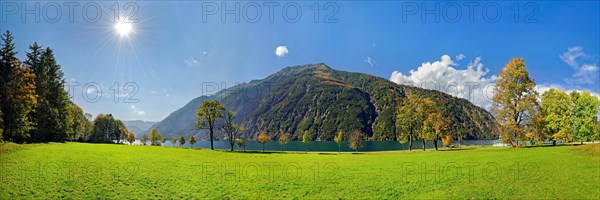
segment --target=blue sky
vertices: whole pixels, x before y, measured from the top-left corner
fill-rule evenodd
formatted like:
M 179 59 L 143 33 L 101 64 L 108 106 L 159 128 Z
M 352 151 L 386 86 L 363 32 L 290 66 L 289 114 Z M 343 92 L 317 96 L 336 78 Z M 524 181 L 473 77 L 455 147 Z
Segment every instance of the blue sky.
M 197 96 L 203 95 L 202 84 L 217 83 L 229 87 L 237 83 L 263 78 L 285 67 L 322 62 L 335 69 L 366 73 L 393 80 L 456 82 L 474 80 L 493 84 L 494 77 L 512 57 L 523 57 L 531 75 L 540 86 L 541 91 L 554 86 L 568 91 L 574 89 L 600 93 L 600 86 L 598 65 L 600 52 L 600 3 L 592 1 L 561 2 L 557 1 L 527 3 L 523 2 L 481 2 L 476 5 L 458 1 L 444 2 L 407 2 L 371 1 L 331 2 L 319 1 L 279 2 L 273 9 L 272 22 L 269 15 L 269 8 L 264 2 L 244 1 L 239 2 L 153 1 L 120 2 L 117 6 L 112 2 L 98 2 L 102 15 L 94 22 L 96 4 L 81 2 L 73 8 L 72 22 L 68 7 L 62 2 L 40 1 L 17 2 L 3 1 L 0 5 L 1 31 L 9 30 L 14 33 L 20 59 L 24 58 L 28 45 L 34 42 L 53 48 L 68 81 L 79 84 L 71 93 L 75 102 L 94 115 L 101 113 L 113 113 L 118 118 L 129 120 L 135 119 L 159 121 Z M 132 32 L 124 37 L 115 32 L 114 12 L 118 6 L 121 17 L 133 12 Z M 97 98 L 93 89 L 84 90 L 85 84 L 99 86 L 103 95 Z M 237 2 L 240 7 L 237 13 L 220 16 L 224 9 L 234 9 Z M 287 54 L 276 55 L 277 46 L 287 47 Z M 23 14 L 35 7 L 38 2 L 39 8 L 37 14 Z M 300 8 L 302 15 L 293 22 L 296 15 L 295 8 Z M 470 99 L 477 105 L 486 106 L 480 99 Z M 55 19 L 57 5 L 61 7 L 60 18 Z M 260 16 L 256 15 L 256 6 L 260 7 Z M 117 94 L 115 83 L 122 89 Z M 219 9 L 211 15 L 212 8 Z M 39 23 L 35 19 L 36 15 L 40 17 Z M 129 95 L 128 103 L 123 100 Z

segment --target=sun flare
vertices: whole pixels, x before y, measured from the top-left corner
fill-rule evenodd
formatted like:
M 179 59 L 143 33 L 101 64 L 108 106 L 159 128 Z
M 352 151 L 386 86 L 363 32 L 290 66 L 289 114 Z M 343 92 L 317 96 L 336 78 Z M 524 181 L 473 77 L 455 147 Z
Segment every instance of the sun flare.
M 114 27 L 117 34 L 118 34 L 122 37 L 127 36 L 133 31 L 133 27 L 132 23 L 125 22 L 125 20 L 119 20 L 115 25 Z

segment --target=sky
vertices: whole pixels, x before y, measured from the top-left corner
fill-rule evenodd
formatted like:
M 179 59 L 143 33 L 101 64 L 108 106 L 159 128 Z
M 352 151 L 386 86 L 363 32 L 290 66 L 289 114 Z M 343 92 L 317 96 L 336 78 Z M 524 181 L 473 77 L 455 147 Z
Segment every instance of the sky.
M 599 68 L 600 54 L 600 4 L 596 1 L 570 1 L 513 2 L 509 1 L 467 2 L 455 1 L 440 2 L 410 1 L 287 1 L 283 2 L 243 1 L 119 1 L 83 1 L 1 1 L 0 6 L 0 31 L 10 30 L 14 36 L 19 58 L 24 59 L 28 46 L 34 42 L 53 49 L 65 76 L 67 88 L 75 103 L 91 114 L 112 113 L 117 118 L 128 120 L 160 121 L 196 97 L 213 94 L 218 90 L 265 77 L 286 67 L 322 62 L 337 70 L 366 73 L 388 79 L 395 82 L 440 90 L 456 96 L 466 98 L 477 105 L 489 109 L 492 88 L 499 72 L 513 57 L 524 58 L 531 77 L 537 82 L 540 93 L 552 87 L 567 90 L 589 91 L 597 96 L 600 92 Z

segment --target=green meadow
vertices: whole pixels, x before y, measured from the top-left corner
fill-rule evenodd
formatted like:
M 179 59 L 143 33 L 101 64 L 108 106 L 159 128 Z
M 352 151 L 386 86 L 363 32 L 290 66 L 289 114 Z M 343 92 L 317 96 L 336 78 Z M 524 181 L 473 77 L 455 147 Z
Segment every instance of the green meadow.
M 399 198 L 420 199 L 488 199 L 492 198 L 527 199 L 600 199 L 600 144 L 573 146 L 541 147 L 515 149 L 504 147 L 476 147 L 408 152 L 404 151 L 363 153 L 271 153 L 214 151 L 203 149 L 185 149 L 169 147 L 74 143 L 60 144 L 0 144 L 1 156 L 0 199 L 95 198 L 174 198 L 197 199 L 201 198 L 224 199 L 288 198 L 295 199 L 395 199 Z

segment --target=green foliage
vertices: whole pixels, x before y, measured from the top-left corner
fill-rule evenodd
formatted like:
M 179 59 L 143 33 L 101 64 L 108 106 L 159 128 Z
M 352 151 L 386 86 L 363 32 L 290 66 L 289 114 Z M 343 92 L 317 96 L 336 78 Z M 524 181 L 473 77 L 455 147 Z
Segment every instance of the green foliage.
M 186 142 L 185 138 L 182 136 L 179 138 L 179 141 L 180 147 L 184 147 L 183 146 Z
M 176 137 L 172 137 L 171 140 L 172 145 L 174 146 L 177 142 L 177 138 Z
M 223 117 L 224 115 L 224 122 L 222 126 L 221 127 L 222 130 L 226 133 L 228 142 L 229 142 L 231 147 L 230 151 L 233 151 L 233 148 L 235 144 L 235 138 L 243 129 L 236 125 L 233 121 L 235 119 L 235 115 L 236 114 L 231 111 L 225 111 Z
M 598 120 L 597 117 L 598 110 L 600 109 L 600 101 L 597 97 L 593 96 L 588 92 L 584 92 L 580 93 L 576 91 L 571 92 L 571 97 L 574 105 L 573 109 L 571 122 L 572 124 L 573 138 L 577 139 L 583 143 L 583 141 L 592 141 L 597 138 L 599 134 L 599 130 L 595 127 Z
M 405 98 L 404 98 L 400 105 L 397 109 L 396 120 L 397 129 L 399 133 L 398 136 L 400 142 L 409 141 L 409 150 L 412 150 L 413 141 L 419 139 L 423 139 L 429 136 L 423 131 L 424 127 L 424 123 L 427 119 L 429 115 L 434 109 L 434 104 L 432 100 L 428 98 L 422 98 L 414 94 L 410 94 Z M 432 126 L 431 122 L 427 125 Z
M 164 146 L 164 142 L 165 143 L 167 139 L 165 137 L 161 137 L 160 141 Z
M 208 125 L 211 147 L 211 149 L 214 150 L 213 144 L 215 124 L 219 118 L 223 117 L 222 111 L 226 108 L 219 102 L 215 100 L 207 100 L 209 101 L 204 101 L 200 104 L 200 108 L 196 112 L 196 127 L 201 128 Z
M 500 127 L 500 131 L 502 135 L 502 139 L 505 143 L 509 143 L 515 147 L 519 146 L 517 142 L 525 136 L 525 124 L 529 121 L 534 110 L 537 104 L 537 92 L 534 90 L 535 84 L 534 80 L 530 78 L 523 59 L 521 58 L 513 58 L 498 75 L 498 80 L 495 84 L 492 108 Z
M 246 142 L 245 144 L 245 139 L 243 138 L 236 138 L 236 140 L 235 140 L 238 147 L 243 147 L 244 149 L 245 152 Z
M 42 47 L 36 43 L 29 46 L 29 50 L 26 54 L 26 58 L 22 65 L 17 58 L 12 34 L 8 30 L 2 37 L 2 45 L 0 49 L 0 106 L 4 113 L 2 129 L 6 140 L 19 143 L 30 142 L 63 142 L 67 140 L 84 140 L 83 135 L 90 132 L 89 118 L 85 122 L 81 116 L 83 112 L 78 108 L 74 108 L 64 87 L 64 80 L 63 73 L 54 56 L 52 49 Z
M 190 142 L 192 149 L 193 147 L 193 146 L 196 142 L 196 140 L 194 136 L 191 136 L 189 140 L 189 144 Z
M 64 88 L 64 82 L 63 73 L 56 61 L 52 49 L 48 48 L 42 49 L 43 48 L 35 43 L 30 48 L 30 52 L 27 53 L 27 59 L 25 62 L 36 76 L 35 81 L 36 87 L 35 91 L 39 98 L 39 103 L 35 106 L 35 111 L 32 115 L 34 120 L 37 125 L 32 138 L 34 142 L 63 142 L 69 139 L 73 139 L 73 131 L 72 127 L 74 123 L 74 118 L 71 111 L 71 102 L 67 92 Z
M 308 147 L 307 149 L 308 144 L 312 141 L 312 136 L 308 130 L 305 130 L 302 136 L 302 141 L 305 145 L 305 151 L 308 151 Z
M 73 103 L 70 107 L 70 117 L 72 121 L 71 132 L 70 130 L 69 140 L 74 141 L 84 141 L 89 135 L 89 133 L 92 129 L 92 124 L 86 116 L 83 111 L 80 107 L 74 104 Z
M 336 136 L 335 135 L 334 140 L 338 145 L 338 152 L 341 152 L 341 144 L 343 141 L 343 135 L 344 135 L 342 131 L 340 130 Z
M 552 88 L 542 94 L 541 107 L 544 113 L 545 129 L 546 133 L 550 134 L 549 138 L 553 140 L 564 140 L 569 141 L 571 137 L 569 135 L 571 131 L 571 117 L 570 115 L 573 108 L 573 103 L 570 96 L 563 91 Z
M 124 124 L 121 120 L 114 119 L 113 114 L 100 114 L 94 119 L 93 124 L 92 132 L 88 140 L 89 142 L 98 143 L 114 143 L 112 142 L 121 143 L 121 138 L 126 139 L 129 132 Z

